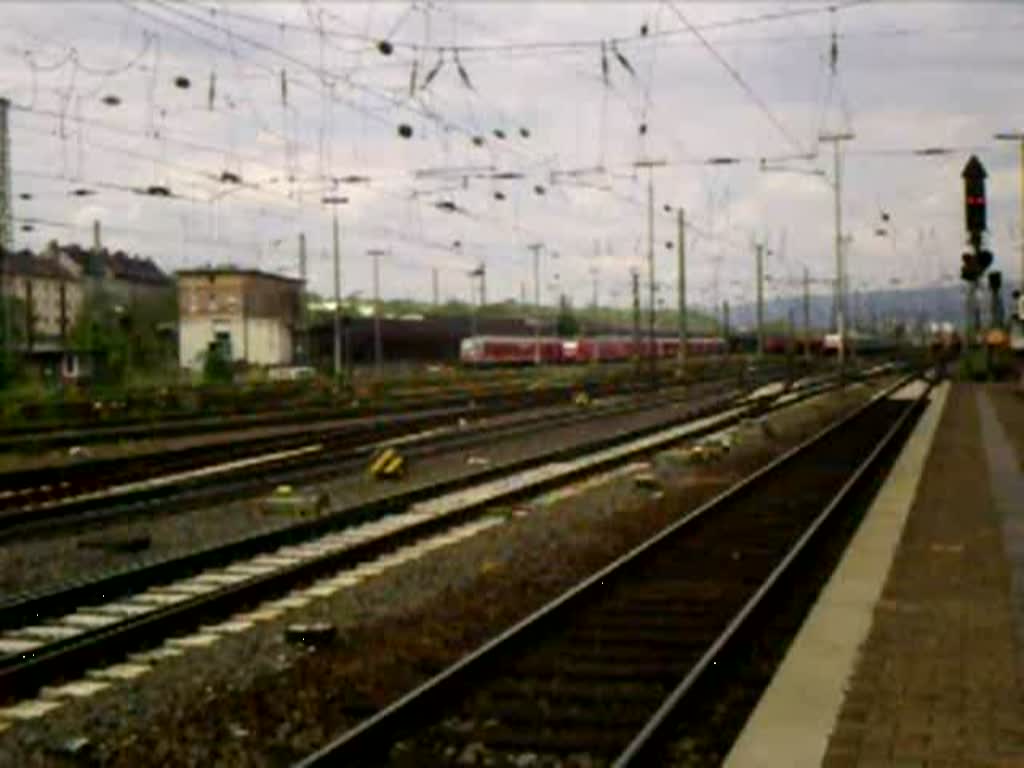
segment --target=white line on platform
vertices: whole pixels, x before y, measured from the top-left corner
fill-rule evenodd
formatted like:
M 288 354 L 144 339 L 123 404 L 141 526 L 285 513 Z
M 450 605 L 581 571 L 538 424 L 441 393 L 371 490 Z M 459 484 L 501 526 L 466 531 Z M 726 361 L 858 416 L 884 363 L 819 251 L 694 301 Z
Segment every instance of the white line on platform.
M 836 569 L 805 622 L 724 763 L 724 768 L 808 768 L 820 766 L 842 704 L 846 683 L 856 666 L 859 650 L 870 629 L 875 605 L 879 598 L 916 492 L 923 468 L 933 442 L 948 393 L 947 381 L 935 388 L 932 401 L 923 414 Z

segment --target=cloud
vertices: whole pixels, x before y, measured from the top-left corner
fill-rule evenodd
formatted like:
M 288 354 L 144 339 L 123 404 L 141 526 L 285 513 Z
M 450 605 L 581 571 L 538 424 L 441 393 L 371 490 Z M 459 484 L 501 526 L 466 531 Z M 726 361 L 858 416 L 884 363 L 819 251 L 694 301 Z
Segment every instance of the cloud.
M 641 156 L 670 162 L 655 173 L 656 270 L 668 294 L 675 281 L 675 219 L 662 206 L 683 207 L 691 224 L 688 278 L 694 300 L 708 304 L 752 294 L 752 239 L 773 243 L 770 270 L 796 276 L 805 266 L 820 280 L 834 271 L 832 193 L 821 177 L 758 171 L 757 161 L 815 147 L 820 127 L 837 119 L 838 89 L 829 89 L 827 4 L 790 4 L 791 17 L 749 22 L 780 10 L 778 5 L 701 3 L 678 6 L 694 25 L 749 19 L 702 33 L 742 82 L 690 34 L 665 4 L 465 3 L 435 6 L 429 17 L 407 4 L 85 4 L 5 4 L 5 28 L 0 34 L 0 94 L 10 97 L 16 215 L 66 222 L 72 229 L 38 227 L 19 244 L 37 246 L 54 236 L 88 237 L 88 221 L 100 218 L 108 244 L 153 256 L 168 269 L 217 259 L 295 271 L 299 232 L 308 236 L 312 288 L 331 292 L 330 213 L 320 202 L 325 194 L 346 194 L 351 201 L 340 209 L 346 287 L 370 289 L 370 247 L 388 247 L 396 254 L 385 267 L 385 294 L 430 297 L 430 269 L 440 268 L 442 285 L 466 294 L 466 269 L 486 260 L 492 298 L 518 297 L 523 280 L 532 294 L 530 243 L 542 241 L 559 255 L 560 283 L 584 301 L 596 266 L 603 294 L 628 303 L 629 270 L 646 262 L 646 176 L 631 166 Z M 856 134 L 844 162 L 844 229 L 853 236 L 850 262 L 858 280 L 928 282 L 956 261 L 962 235 L 959 170 L 970 150 L 978 152 L 989 169 L 992 242 L 1003 251 L 1012 243 L 1006 226 L 1019 218 L 1017 159 L 1012 147 L 992 141 L 992 132 L 1024 126 L 1024 107 L 1016 65 L 1020 19 L 1012 4 L 865 4 L 838 13 L 840 84 Z M 550 47 L 550 42 L 614 40 L 636 74 L 629 74 L 608 48 L 610 88 L 602 83 L 600 46 Z M 446 178 L 423 179 L 417 172 L 430 168 L 516 171 L 524 179 L 499 181 L 453 170 Z M 150 199 L 103 185 L 136 186 L 169 182 L 179 199 Z M 829 146 L 816 159 L 779 161 L 774 165 L 833 173 Z M 552 181 L 551 172 L 606 167 L 607 173 L 580 174 L 587 187 Z M 962 148 L 946 158 L 882 152 L 927 146 Z M 236 190 L 218 180 L 223 170 L 238 172 L 249 186 Z M 84 206 L 67 191 L 88 184 L 100 192 Z M 889 239 L 874 235 L 883 209 L 891 213 Z M 445 64 L 425 90 L 423 78 L 439 57 L 444 46 Z M 432 204 L 450 198 L 470 215 L 446 213 Z M 369 175 L 369 184 L 334 185 L 330 178 Z M 395 44 L 392 56 L 383 56 L 374 45 L 386 36 Z M 460 78 L 451 48 L 457 47 L 472 90 Z M 740 158 L 736 165 L 704 166 L 714 156 Z M 419 91 L 408 95 L 414 59 Z M 413 128 L 411 140 L 398 136 L 401 123 Z M 122 101 L 116 108 L 101 101 L 111 93 Z M 175 86 L 178 76 L 190 78 L 190 89 Z M 410 45 L 436 46 L 421 56 Z

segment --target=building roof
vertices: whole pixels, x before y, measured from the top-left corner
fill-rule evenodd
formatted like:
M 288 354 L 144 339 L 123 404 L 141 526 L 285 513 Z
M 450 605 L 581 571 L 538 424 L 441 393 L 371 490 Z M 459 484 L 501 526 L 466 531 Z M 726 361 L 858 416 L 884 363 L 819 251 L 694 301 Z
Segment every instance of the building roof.
M 132 283 L 156 285 L 167 285 L 171 280 L 150 258 L 130 255 L 120 250 L 112 252 L 103 247 L 96 253 L 77 244 L 56 245 L 56 250 L 70 258 L 87 274 L 91 268 L 103 274 L 110 274 L 114 279 Z
M 73 272 L 62 265 L 56 258 L 44 255 L 38 255 L 27 249 L 16 251 L 8 251 L 5 256 L 3 269 L 6 274 L 61 280 L 76 280 L 77 276 Z
M 178 270 L 175 274 L 179 277 L 197 277 L 223 275 L 241 275 L 274 280 L 294 284 L 301 284 L 303 280 L 252 268 L 241 268 L 230 265 L 223 266 L 212 266 L 190 269 Z

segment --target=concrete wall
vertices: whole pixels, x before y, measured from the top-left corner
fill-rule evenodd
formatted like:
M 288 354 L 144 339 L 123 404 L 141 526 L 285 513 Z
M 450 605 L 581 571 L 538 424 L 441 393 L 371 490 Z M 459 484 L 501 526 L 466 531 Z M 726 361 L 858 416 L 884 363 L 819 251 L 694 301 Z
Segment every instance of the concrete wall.
M 216 339 L 218 333 L 229 333 L 233 360 L 262 365 L 291 364 L 293 355 L 291 331 L 285 324 L 275 319 L 263 318 L 248 318 L 244 321 L 239 317 L 182 317 L 179 326 L 179 364 L 184 368 L 201 369 L 208 345 Z

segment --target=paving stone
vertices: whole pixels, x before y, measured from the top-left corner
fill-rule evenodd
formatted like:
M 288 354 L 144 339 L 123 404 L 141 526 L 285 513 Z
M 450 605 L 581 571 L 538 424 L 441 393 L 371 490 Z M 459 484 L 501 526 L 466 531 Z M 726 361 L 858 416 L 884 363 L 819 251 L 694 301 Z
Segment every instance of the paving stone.
M 980 385 L 957 384 L 953 387 L 888 579 L 823 763 L 826 767 L 917 766 L 1024 765 L 1024 706 L 1016 692 L 1020 690 L 1019 659 L 1012 574 L 1015 565 L 1004 552 L 1002 519 L 994 499 L 986 457 L 990 436 L 983 433 Z M 854 757 L 851 737 L 853 726 L 864 726 L 864 736 Z

